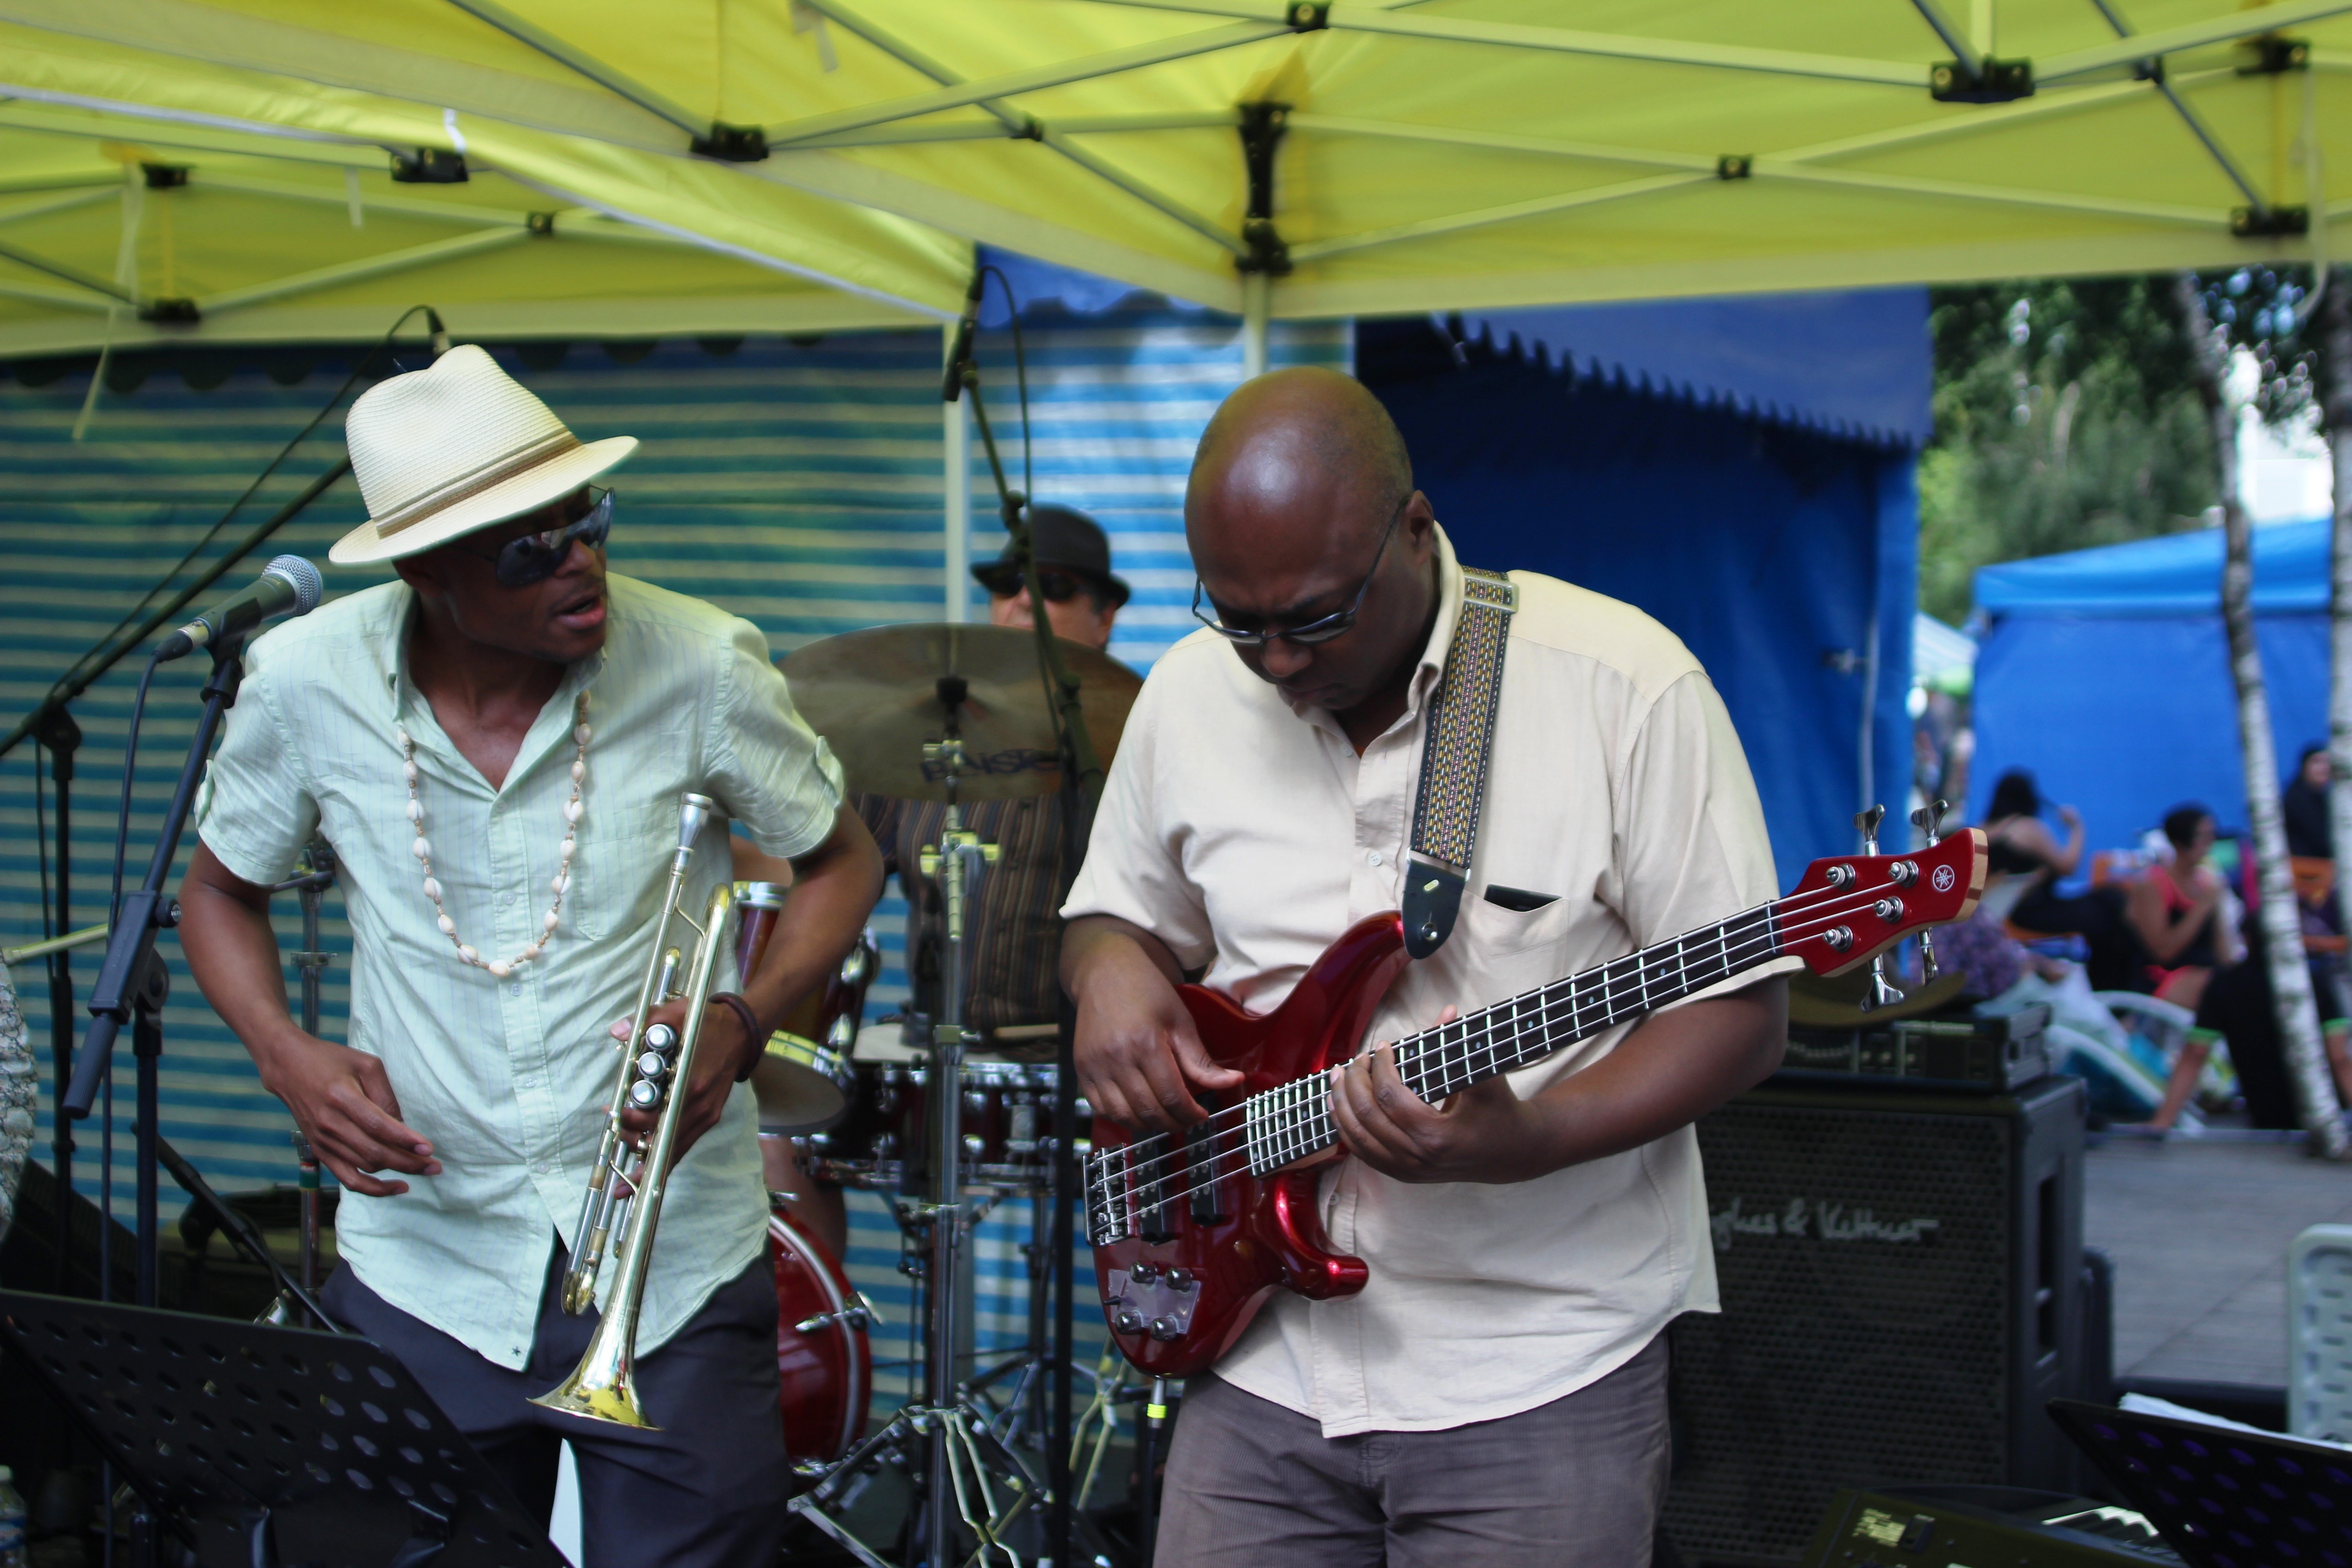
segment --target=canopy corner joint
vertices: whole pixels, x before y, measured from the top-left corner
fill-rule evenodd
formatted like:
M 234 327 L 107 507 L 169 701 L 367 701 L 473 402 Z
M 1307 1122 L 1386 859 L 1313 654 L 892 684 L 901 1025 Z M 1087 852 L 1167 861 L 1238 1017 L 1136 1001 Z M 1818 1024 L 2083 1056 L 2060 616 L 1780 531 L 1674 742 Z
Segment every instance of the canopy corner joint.
M 2030 58 L 2000 59 L 1988 56 L 1972 67 L 1959 60 L 1938 62 L 1929 68 L 1930 97 L 1937 102 L 1980 104 L 2005 103 L 2032 97 L 2037 89 Z

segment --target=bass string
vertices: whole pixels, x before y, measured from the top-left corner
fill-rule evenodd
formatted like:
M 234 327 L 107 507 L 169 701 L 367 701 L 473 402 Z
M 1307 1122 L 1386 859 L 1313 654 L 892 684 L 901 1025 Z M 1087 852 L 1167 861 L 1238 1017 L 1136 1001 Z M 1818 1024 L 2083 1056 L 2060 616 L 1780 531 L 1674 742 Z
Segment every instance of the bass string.
M 1399 1056 L 1444 1032 L 1474 1026 L 1491 1028 L 1496 1018 L 1535 999 L 1541 1014 L 1567 1004 L 1580 1014 L 1595 992 L 1605 1001 L 1612 986 L 1637 985 L 1646 993 L 1651 978 L 1644 972 L 1654 963 L 1662 970 L 1681 961 L 1681 948 L 1694 932 L 1618 958 L 1597 968 L 1500 1003 L 1464 1018 L 1396 1041 Z M 1819 901 L 1824 889 L 1752 908 L 1721 923 L 1712 934 L 1722 934 L 1743 926 L 1758 926 L 1739 939 L 1744 955 L 1726 972 L 1727 975 L 1770 956 L 1774 937 L 1783 943 L 1802 940 L 1874 905 L 1878 896 L 1903 886 L 1891 880 L 1873 886 L 1835 891 L 1853 901 L 1846 908 L 1814 911 L 1802 925 L 1789 925 L 1784 918 L 1790 906 Z M 1213 1115 L 1189 1134 L 1193 1140 L 1234 1131 L 1231 1120 L 1260 1118 L 1279 1141 L 1285 1132 L 1316 1112 L 1299 1105 L 1266 1107 L 1268 1097 L 1280 1096 L 1315 1079 L 1310 1077 L 1271 1088 Z M 1156 1152 L 1140 1162 L 1131 1158 L 1118 1173 L 1129 1185 L 1162 1180 L 1156 1168 L 1192 1158 L 1189 1147 L 1172 1147 L 1170 1134 L 1157 1133 L 1123 1146 L 1129 1152 L 1149 1147 Z M 1298 1151 L 1300 1156 L 1331 1142 L 1329 1133 Z M 1612 1016 L 1588 1032 L 1597 1033 L 1621 1020 Z M 1630 965 L 1630 980 L 1612 973 Z M 1559 997 L 1549 994 L 1563 984 L 1568 989 Z M 1750 951 L 1758 941 L 1764 945 L 1761 953 Z
M 1213 1148 L 1205 1162 L 1210 1170 L 1202 1179 L 1173 1193 L 1141 1203 L 1134 1197 L 1138 1186 L 1152 1186 L 1170 1178 L 1159 1175 L 1139 1178 L 1139 1173 L 1149 1166 L 1165 1164 L 1179 1156 L 1171 1152 L 1140 1165 L 1107 1173 L 1121 1181 L 1129 1209 L 1163 1206 L 1184 1200 L 1238 1173 L 1248 1166 L 1248 1151 L 1243 1145 L 1212 1134 L 1214 1142 L 1227 1145 L 1222 1149 Z M 1762 930 L 1742 939 L 1743 955 L 1736 965 L 1726 971 L 1727 975 L 1773 955 L 1775 948 L 1818 934 L 1845 917 L 1872 907 L 1875 900 L 1874 895 L 1896 885 L 1890 882 L 1873 889 L 1855 890 L 1853 896 L 1859 901 L 1846 910 L 1816 912 L 1811 920 L 1797 927 L 1783 927 L 1768 921 Z M 1276 1110 L 1271 1115 L 1288 1119 L 1269 1128 L 1272 1136 L 1265 1142 L 1294 1144 L 1318 1121 L 1328 1124 L 1329 1118 L 1328 1095 L 1318 1095 Z M 1319 1082 L 1322 1075 L 1313 1075 L 1262 1092 L 1233 1110 L 1242 1110 L 1264 1097 L 1298 1091 L 1299 1086 Z M 1315 1141 L 1297 1147 L 1290 1158 L 1301 1158 L 1336 1142 L 1336 1132 L 1326 1131 Z M 1548 986 L 1472 1016 L 1481 1017 L 1509 1009 L 1515 1002 L 1523 1002 L 1529 996 L 1543 998 Z M 1767 905 L 1724 923 L 1727 928 L 1759 914 L 1777 914 L 1779 905 Z M 1539 1016 L 1558 1008 L 1568 999 L 1539 1000 L 1538 1009 Z M 1597 1033 L 1621 1020 L 1612 1017 L 1587 1033 Z M 1575 987 L 1591 976 L 1572 977 L 1570 982 L 1571 997 Z M 1202 1162 L 1195 1161 L 1187 1165 L 1187 1174 L 1199 1171 Z M 1591 973 L 1602 975 L 1622 959 Z M 1659 950 L 1652 949 L 1627 957 L 1639 958 Z M 1548 1051 L 1570 1042 L 1563 1041 L 1547 1047 Z M 1574 1005 L 1571 1016 L 1581 1011 L 1581 1003 Z M 1154 1135 L 1164 1143 L 1167 1135 Z M 1422 1039 L 1421 1035 L 1408 1039 Z

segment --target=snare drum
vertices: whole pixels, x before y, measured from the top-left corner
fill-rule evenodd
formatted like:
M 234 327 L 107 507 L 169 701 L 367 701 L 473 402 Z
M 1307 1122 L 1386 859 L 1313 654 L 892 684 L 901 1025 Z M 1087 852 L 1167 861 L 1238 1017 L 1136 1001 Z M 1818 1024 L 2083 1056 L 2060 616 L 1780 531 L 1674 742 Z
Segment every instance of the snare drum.
M 776 1354 L 782 1386 L 781 1404 L 787 1453 L 793 1464 L 830 1463 L 842 1458 L 865 1432 L 872 1384 L 872 1361 L 865 1308 L 838 1260 L 814 1237 L 794 1226 L 782 1207 L 773 1207 L 769 1226 L 769 1244 L 779 1308 Z
M 856 1083 L 850 1058 L 858 1035 L 866 994 L 880 968 L 878 945 L 869 928 L 820 993 L 814 993 L 795 1006 L 769 1043 L 751 1079 L 759 1103 L 760 1131 L 770 1134 L 800 1135 L 831 1127 L 847 1112 Z
M 898 1191 L 921 1183 L 928 1102 L 924 1065 L 864 1061 L 854 1065 L 857 1082 L 851 1107 L 837 1125 L 806 1138 L 807 1167 L 822 1180 L 868 1190 Z M 1052 1119 L 1058 1076 L 1055 1066 L 992 1060 L 967 1060 L 962 1067 L 964 1183 L 1032 1193 L 1046 1191 L 1052 1175 Z M 1079 1126 L 1090 1123 L 1092 1111 L 1080 1102 Z

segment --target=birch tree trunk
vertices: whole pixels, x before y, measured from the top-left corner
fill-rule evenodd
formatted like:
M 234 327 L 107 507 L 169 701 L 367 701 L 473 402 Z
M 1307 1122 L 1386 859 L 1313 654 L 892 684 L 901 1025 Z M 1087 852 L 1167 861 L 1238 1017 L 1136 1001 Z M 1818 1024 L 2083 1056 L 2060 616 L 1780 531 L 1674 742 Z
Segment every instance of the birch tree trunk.
M 2274 741 L 2252 605 L 2252 573 L 2251 524 L 2238 495 L 2237 421 L 2224 389 L 2227 348 L 2214 336 L 2194 274 L 2183 273 L 2175 281 L 2184 325 L 2191 336 L 2199 389 L 2214 435 L 2225 546 L 2221 605 L 2238 701 L 2245 790 L 2258 876 L 2258 914 L 2284 1056 L 2312 1152 L 2337 1161 L 2352 1154 L 2326 1065 L 2286 851 Z
M 2322 348 L 2326 360 L 2327 395 L 2320 410 L 2332 463 L 2334 505 L 2331 540 L 2329 752 L 2332 780 L 2329 795 L 2330 839 L 2339 870 L 2335 889 L 2343 929 L 2352 933 L 2352 268 L 2335 268 L 2326 281 Z

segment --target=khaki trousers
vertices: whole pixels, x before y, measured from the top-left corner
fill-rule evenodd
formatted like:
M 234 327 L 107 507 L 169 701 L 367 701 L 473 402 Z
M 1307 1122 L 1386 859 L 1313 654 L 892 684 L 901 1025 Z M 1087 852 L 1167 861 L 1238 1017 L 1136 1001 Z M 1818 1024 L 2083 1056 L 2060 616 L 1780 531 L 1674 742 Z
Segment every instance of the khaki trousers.
M 1158 1568 L 1647 1568 L 1669 1468 L 1665 1337 L 1662 1334 L 1624 1366 L 1580 1391 L 1518 1415 L 1434 1432 L 1377 1432 L 1328 1440 L 1315 1421 L 1205 1374 L 1189 1381 L 1171 1446 L 1156 1558 Z

